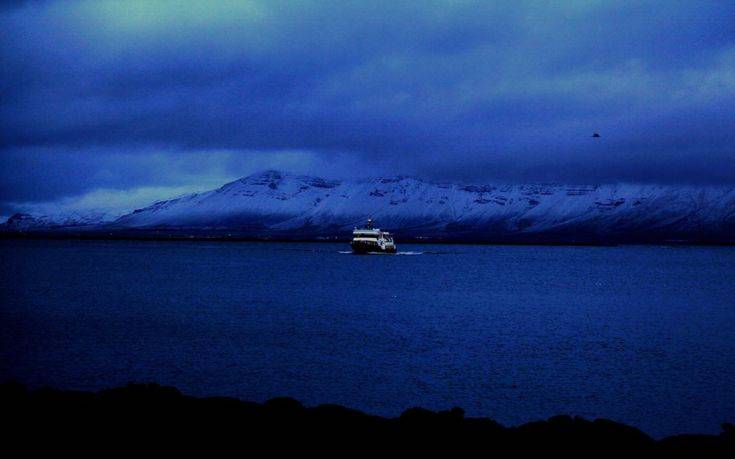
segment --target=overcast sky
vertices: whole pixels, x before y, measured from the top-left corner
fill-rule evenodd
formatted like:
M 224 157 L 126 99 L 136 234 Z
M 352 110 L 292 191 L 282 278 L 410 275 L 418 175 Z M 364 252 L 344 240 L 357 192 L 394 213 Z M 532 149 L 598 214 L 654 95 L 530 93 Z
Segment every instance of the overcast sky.
M 3 1 L 0 18 L 0 215 L 39 203 L 79 201 L 133 207 L 169 194 L 209 188 L 265 168 L 338 177 L 408 174 L 439 180 L 478 182 L 545 182 L 578 183 L 621 182 L 735 184 L 735 1 L 448 1 L 125 1 L 58 1 Z

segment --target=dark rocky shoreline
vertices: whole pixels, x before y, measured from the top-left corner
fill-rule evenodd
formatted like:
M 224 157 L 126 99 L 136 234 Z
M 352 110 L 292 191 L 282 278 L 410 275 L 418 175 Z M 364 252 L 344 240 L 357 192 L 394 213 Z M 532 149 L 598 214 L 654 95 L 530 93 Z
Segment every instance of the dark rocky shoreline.
M 112 444 L 124 448 L 164 448 L 168 451 L 181 449 L 232 446 L 251 453 L 254 447 L 281 450 L 332 452 L 350 455 L 362 452 L 417 451 L 474 451 L 476 456 L 503 451 L 567 452 L 587 455 L 636 451 L 663 454 L 689 452 L 693 454 L 735 452 L 735 426 L 725 423 L 720 435 L 684 434 L 656 440 L 636 428 L 604 419 L 590 421 L 577 417 L 559 416 L 514 427 L 506 427 L 488 418 L 470 418 L 459 408 L 437 412 L 419 408 L 408 409 L 398 418 L 386 418 L 335 405 L 305 406 L 291 398 L 276 398 L 261 404 L 223 397 L 198 398 L 181 394 L 177 389 L 153 384 L 132 384 L 95 393 L 44 388 L 30 391 L 20 383 L 0 384 L 0 405 L 9 427 L 5 428 L 6 448 L 15 442 L 70 447 L 104 448 L 107 453 Z

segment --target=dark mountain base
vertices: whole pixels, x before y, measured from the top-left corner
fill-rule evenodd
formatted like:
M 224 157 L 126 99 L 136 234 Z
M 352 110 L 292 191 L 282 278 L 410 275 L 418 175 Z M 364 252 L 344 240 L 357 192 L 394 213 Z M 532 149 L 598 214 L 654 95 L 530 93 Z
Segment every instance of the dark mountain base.
M 720 235 L 699 234 L 695 235 L 667 234 L 638 234 L 601 236 L 589 233 L 529 234 L 499 234 L 489 237 L 485 234 L 465 233 L 425 236 L 403 232 L 397 242 L 399 249 L 401 244 L 468 244 L 491 245 L 568 245 L 591 246 L 611 246 L 628 244 L 655 245 L 706 245 L 729 246 L 735 245 L 735 239 L 732 234 Z M 351 238 L 350 233 L 338 232 L 331 233 L 289 232 L 264 232 L 235 230 L 199 229 L 141 229 L 91 230 L 71 229 L 17 231 L 0 231 L 0 239 L 75 239 L 106 240 L 124 240 L 249 241 L 278 242 L 340 242 L 348 244 Z
M 350 456 L 361 452 L 473 451 L 476 456 L 505 451 L 554 451 L 592 455 L 614 452 L 681 453 L 706 453 L 735 451 L 735 427 L 726 423 L 720 435 L 679 435 L 656 441 L 637 429 L 604 419 L 592 421 L 564 416 L 508 428 L 486 418 L 466 418 L 460 408 L 438 412 L 415 408 L 405 411 L 399 418 L 385 418 L 334 405 L 323 405 L 307 408 L 290 398 L 273 399 L 262 404 L 221 397 L 199 398 L 183 395 L 174 388 L 150 384 L 134 384 L 97 393 L 46 389 L 29 391 L 21 384 L 7 383 L 0 386 L 0 402 L 6 423 L 3 443 L 6 448 L 22 447 L 25 453 L 46 447 L 58 451 L 64 448 L 86 449 L 101 454 L 126 450 L 136 453 L 201 449 L 208 451 L 230 448 L 239 455 L 261 451 L 290 450 L 337 453 Z

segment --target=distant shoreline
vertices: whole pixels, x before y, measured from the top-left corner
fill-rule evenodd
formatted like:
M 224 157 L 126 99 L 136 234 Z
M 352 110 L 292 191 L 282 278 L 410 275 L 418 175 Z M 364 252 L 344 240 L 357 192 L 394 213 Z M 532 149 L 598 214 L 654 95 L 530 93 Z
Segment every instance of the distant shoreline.
M 58 231 L 0 232 L 0 239 L 47 240 L 100 240 L 149 241 L 186 241 L 225 242 L 263 242 L 286 243 L 349 243 L 349 237 L 331 236 L 324 237 L 316 236 L 303 237 L 278 235 L 255 236 L 251 235 L 194 234 L 182 232 L 174 232 L 164 233 L 152 231 L 116 231 L 108 232 L 90 231 L 56 230 Z M 439 237 L 435 238 L 424 237 L 396 238 L 400 249 L 400 244 L 465 245 L 530 246 L 575 246 L 612 247 L 624 245 L 694 246 L 715 246 L 730 247 L 735 246 L 735 240 L 681 239 L 673 239 L 661 240 L 653 238 L 620 238 L 608 240 L 597 240 L 589 238 L 574 239 L 545 237 L 534 238 L 530 237 L 489 239 Z

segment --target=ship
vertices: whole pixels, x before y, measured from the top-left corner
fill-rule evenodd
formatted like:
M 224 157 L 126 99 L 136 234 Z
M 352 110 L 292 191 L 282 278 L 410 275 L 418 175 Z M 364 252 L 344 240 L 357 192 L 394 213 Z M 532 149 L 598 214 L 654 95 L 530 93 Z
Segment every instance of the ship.
M 368 219 L 366 228 L 354 228 L 351 244 L 353 253 L 361 254 L 368 253 L 396 253 L 397 250 L 392 235 L 388 232 L 382 231 L 378 228 L 374 228 L 372 219 Z

